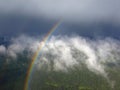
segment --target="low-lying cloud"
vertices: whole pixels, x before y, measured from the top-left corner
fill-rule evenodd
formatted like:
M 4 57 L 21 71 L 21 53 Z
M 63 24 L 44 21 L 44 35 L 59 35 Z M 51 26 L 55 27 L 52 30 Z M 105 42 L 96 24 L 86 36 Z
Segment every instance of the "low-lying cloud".
M 5 54 L 6 50 L 6 48 L 2 45 L 0 45 L 0 54 Z
M 52 36 L 50 39 L 42 49 L 40 52 L 41 52 L 36 61 L 35 64 L 37 66 L 38 70 L 44 68 L 42 67 L 46 66 L 46 70 L 53 70 L 57 71 L 61 70 L 66 71 L 70 68 L 74 68 L 74 66 L 78 66 L 79 68 L 84 64 L 89 70 L 98 74 L 101 74 L 105 76 L 106 78 L 107 74 L 106 70 L 107 64 L 108 63 L 112 63 L 117 65 L 117 62 L 120 62 L 120 55 L 119 57 L 120 51 L 120 42 L 117 40 L 111 38 L 107 38 L 103 40 L 92 40 L 79 36 Z M 29 52 L 26 57 L 32 58 L 32 56 L 34 53 L 38 48 L 41 42 L 42 41 L 37 38 L 23 35 L 19 37 L 11 40 L 12 42 L 12 44 L 7 47 L 7 48 L 3 45 L 0 46 L 0 54 L 3 55 L 8 56 L 16 60 L 17 60 L 17 55 L 24 52 L 25 50 Z
M 63 18 L 68 20 L 83 21 L 93 21 L 97 20 L 102 21 L 110 21 L 110 20 L 114 22 L 119 21 L 120 21 L 120 13 L 119 11 L 120 7 L 119 5 L 120 1 L 118 0 L 98 0 L 100 1 L 96 0 L 9 0 L 11 1 L 5 0 L 1 0 L 0 3 L 0 12 L 7 13 L 15 13 L 27 15 L 40 17 L 51 18 L 55 19 L 58 18 Z

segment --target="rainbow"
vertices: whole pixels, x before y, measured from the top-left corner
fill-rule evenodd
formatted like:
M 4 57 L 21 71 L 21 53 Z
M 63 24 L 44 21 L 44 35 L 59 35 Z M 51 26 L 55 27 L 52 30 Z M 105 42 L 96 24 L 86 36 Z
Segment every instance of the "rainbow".
M 61 23 L 61 20 L 57 22 L 52 28 L 52 29 L 49 30 L 49 31 L 42 40 L 42 41 L 39 46 L 37 50 L 34 54 L 32 58 L 31 62 L 28 69 L 25 81 L 24 88 L 23 90 L 29 90 L 30 81 L 30 77 L 31 78 L 34 67 L 34 64 L 38 57 L 40 52 L 41 52 L 42 48 L 44 47 L 46 43 L 53 33 L 58 27 Z

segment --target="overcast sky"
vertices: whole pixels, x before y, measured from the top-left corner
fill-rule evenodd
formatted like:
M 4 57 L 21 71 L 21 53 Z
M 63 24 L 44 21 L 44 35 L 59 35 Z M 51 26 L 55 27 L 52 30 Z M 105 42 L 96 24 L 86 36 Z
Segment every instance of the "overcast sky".
M 56 34 L 60 34 L 76 33 L 85 36 L 106 36 L 115 37 L 119 38 L 120 30 L 119 24 L 120 22 L 120 7 L 119 5 L 120 1 L 118 0 L 9 0 L 0 0 L 0 35 L 9 35 L 9 36 L 22 34 L 26 34 L 35 35 L 45 33 L 52 27 L 57 20 L 62 19 L 63 19 L 63 23 L 61 24 L 56 32 Z
M 120 20 L 120 13 L 119 11 L 120 7 L 119 5 L 120 1 L 118 0 L 9 0 L 11 1 L 5 0 L 1 0 L 0 3 L 0 8 L 1 12 L 8 13 L 20 13 L 28 15 L 34 15 L 39 17 L 52 18 L 61 18 L 61 17 L 66 19 L 73 20 L 91 20 L 95 19 L 94 20 L 100 19 L 107 20 L 109 19 L 114 20 Z

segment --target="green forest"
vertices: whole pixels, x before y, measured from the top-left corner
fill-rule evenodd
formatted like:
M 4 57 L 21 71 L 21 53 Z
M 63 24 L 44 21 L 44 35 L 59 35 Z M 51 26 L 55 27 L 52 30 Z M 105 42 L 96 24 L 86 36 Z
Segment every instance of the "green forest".
M 29 87 L 30 90 L 120 90 L 120 70 L 119 66 L 117 66 L 111 63 L 110 63 L 108 64 L 107 65 L 106 71 L 107 73 L 107 78 L 100 74 L 97 74 L 91 71 L 83 64 L 83 65 L 79 67 L 79 65 L 72 68 L 68 68 L 67 71 L 60 71 L 62 70 L 56 71 L 51 69 L 50 71 L 46 70 L 45 66 L 43 67 L 39 70 L 35 69 L 33 74 L 31 78 L 31 81 Z M 29 64 L 30 64 L 28 58 L 24 57 L 23 55 L 19 55 L 19 57 L 17 61 L 11 60 L 8 64 L 3 61 L 1 65 L 0 70 L 0 90 L 23 90 L 24 85 L 26 76 L 26 74 Z M 1 61 L 4 59 L 6 59 L 6 57 L 0 57 Z M 4 69 L 3 67 L 4 65 Z

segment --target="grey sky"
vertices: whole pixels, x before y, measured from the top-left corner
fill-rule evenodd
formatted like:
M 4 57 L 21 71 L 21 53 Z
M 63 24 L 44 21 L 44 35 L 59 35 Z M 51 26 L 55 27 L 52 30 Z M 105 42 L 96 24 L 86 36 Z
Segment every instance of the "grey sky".
M 46 33 L 51 29 L 58 19 L 63 18 L 63 23 L 59 27 L 54 34 L 67 34 L 72 33 L 76 34 L 77 33 L 78 35 L 92 37 L 111 37 L 120 38 L 120 28 L 119 24 L 120 20 L 120 7 L 119 5 L 120 1 L 118 0 L 70 0 L 0 0 L 0 36 L 3 35 L 11 36 L 23 34 L 36 35 L 40 35 Z
M 120 5 L 120 0 L 9 0 L 1 0 L 0 3 L 0 13 L 17 13 L 32 16 L 32 15 L 35 16 L 39 17 L 50 18 L 54 19 L 57 18 L 61 18 L 61 17 L 68 20 L 77 21 L 87 21 L 104 20 L 106 21 L 111 20 L 114 22 L 116 22 L 120 21 L 120 8 L 119 3 Z

